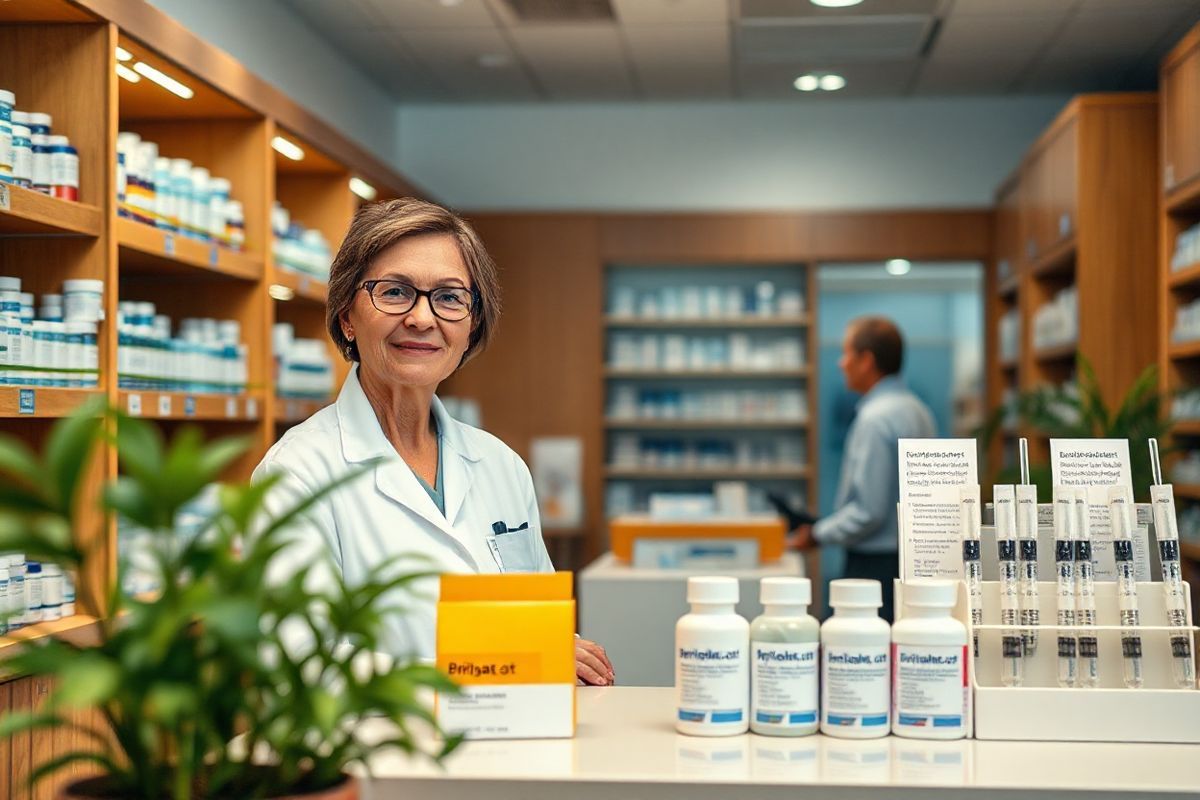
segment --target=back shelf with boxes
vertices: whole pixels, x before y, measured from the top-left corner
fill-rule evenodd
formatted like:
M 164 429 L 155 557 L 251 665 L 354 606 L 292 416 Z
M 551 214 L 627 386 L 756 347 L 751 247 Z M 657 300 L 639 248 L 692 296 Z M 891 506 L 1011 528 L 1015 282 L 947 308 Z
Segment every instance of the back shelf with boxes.
M 808 299 L 813 296 L 812 271 L 804 265 L 613 265 L 607 269 L 607 469 L 606 512 L 609 517 L 648 511 L 656 495 L 710 495 L 721 482 L 742 481 L 744 504 L 724 511 L 735 514 L 771 512 L 768 492 L 783 496 L 795 507 L 813 506 L 815 498 L 811 469 L 815 454 L 815 437 L 808 424 L 814 389 L 811 378 L 816 356 Z

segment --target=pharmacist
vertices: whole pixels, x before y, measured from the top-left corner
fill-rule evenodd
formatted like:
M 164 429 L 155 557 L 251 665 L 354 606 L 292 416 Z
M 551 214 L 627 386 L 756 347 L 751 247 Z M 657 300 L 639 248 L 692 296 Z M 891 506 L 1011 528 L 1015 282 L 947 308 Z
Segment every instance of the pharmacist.
M 896 324 L 884 317 L 864 317 L 851 321 L 844 334 L 839 365 L 849 390 L 862 394 L 855 417 L 847 433 L 834 511 L 811 525 L 802 525 L 793 533 L 793 543 L 802 550 L 816 544 L 834 544 L 846 547 L 845 577 L 880 580 L 884 587 L 881 616 L 890 622 L 893 618 L 892 579 L 898 576 L 898 440 L 905 438 L 933 438 L 936 433 L 931 411 L 906 386 L 899 375 L 903 361 L 903 338 Z
M 276 513 L 371 458 L 384 461 L 319 503 L 280 558 L 285 574 L 308 570 L 311 581 L 321 582 L 325 548 L 348 583 L 363 579 L 372 568 L 397 557 L 416 556 L 426 561 L 402 560 L 399 568 L 450 573 L 536 572 L 553 570 L 543 539 L 531 475 L 521 458 L 497 438 L 450 418 L 435 393 L 440 383 L 484 349 L 493 335 L 499 314 L 499 290 L 495 266 L 472 227 L 446 209 L 424 201 L 405 199 L 365 206 L 356 216 L 330 269 L 326 323 L 334 342 L 353 365 L 336 402 L 287 432 L 264 458 L 254 475 L 279 474 L 282 479 L 267 501 Z M 410 596 L 393 598 L 405 608 L 385 621 L 384 648 L 390 655 L 435 658 L 436 579 L 428 579 Z M 612 666 L 599 644 L 576 640 L 576 670 L 581 681 L 605 686 L 615 679 Z M 518 385 L 504 384 L 494 391 L 521 391 Z

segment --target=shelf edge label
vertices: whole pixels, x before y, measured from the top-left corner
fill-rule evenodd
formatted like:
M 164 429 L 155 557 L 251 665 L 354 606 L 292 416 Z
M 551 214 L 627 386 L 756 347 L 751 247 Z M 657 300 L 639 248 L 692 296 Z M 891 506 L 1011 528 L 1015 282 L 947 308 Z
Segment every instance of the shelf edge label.
M 21 389 L 19 392 L 19 414 L 26 415 L 31 415 L 36 413 L 35 396 L 35 390 L 29 389 Z M 5 188 L 4 193 L 7 197 L 7 188 Z

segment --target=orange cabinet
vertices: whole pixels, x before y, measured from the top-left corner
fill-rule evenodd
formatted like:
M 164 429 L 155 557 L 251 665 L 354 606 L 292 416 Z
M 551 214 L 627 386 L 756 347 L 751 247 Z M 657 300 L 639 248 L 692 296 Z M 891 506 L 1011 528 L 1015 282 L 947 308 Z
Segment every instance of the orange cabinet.
M 1078 123 L 1075 115 L 1061 117 L 1038 142 L 1028 158 L 1023 179 L 1024 212 L 1026 216 L 1024 258 L 1030 263 L 1036 263 L 1075 233 L 1077 224 L 1078 140 Z
M 1200 37 L 1193 33 L 1163 61 L 1160 84 L 1162 108 L 1163 188 L 1167 193 L 1185 185 L 1200 174 Z

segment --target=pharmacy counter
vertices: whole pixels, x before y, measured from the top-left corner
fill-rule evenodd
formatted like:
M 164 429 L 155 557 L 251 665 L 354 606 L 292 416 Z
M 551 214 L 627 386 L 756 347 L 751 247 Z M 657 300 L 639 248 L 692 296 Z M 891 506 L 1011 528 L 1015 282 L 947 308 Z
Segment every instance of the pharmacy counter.
M 758 598 L 761 578 L 781 576 L 795 577 L 804 575 L 803 561 L 798 553 L 786 552 L 778 562 L 745 569 L 693 570 L 637 568 L 618 562 L 612 553 L 602 555 L 580 572 L 577 579 L 580 636 L 604 645 L 614 666 L 619 684 L 630 686 L 672 686 L 674 681 L 673 651 L 670 646 L 678 618 L 687 613 L 686 592 L 687 578 L 692 575 L 717 574 L 738 578 L 740 586 L 739 613 L 749 621 L 763 612 Z
M 517 800 L 596 800 L 612 798 L 722 800 L 821 798 L 986 798 L 1003 796 L 1076 797 L 1083 790 L 1094 796 L 1198 795 L 1200 786 L 1200 745 L 1034 743 L 982 741 L 927 742 L 890 737 L 871 741 L 838 740 L 817 735 L 790 740 L 752 735 L 713 739 L 684 737 L 672 729 L 673 689 L 614 687 L 578 690 L 579 727 L 575 739 L 467 742 L 447 760 L 444 769 L 397 753 L 381 754 L 370 763 L 376 778 L 364 786 L 364 800 Z

